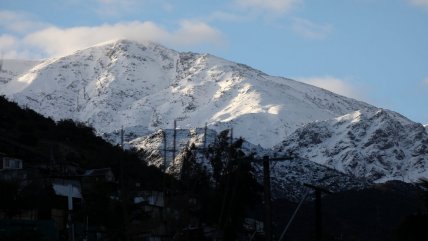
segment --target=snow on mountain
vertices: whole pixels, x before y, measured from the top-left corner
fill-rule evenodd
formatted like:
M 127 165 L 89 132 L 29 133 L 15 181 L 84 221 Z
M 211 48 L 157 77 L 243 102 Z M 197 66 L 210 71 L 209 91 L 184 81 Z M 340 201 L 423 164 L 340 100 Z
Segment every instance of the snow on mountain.
M 345 174 L 328 167 L 303 159 L 297 158 L 294 160 L 289 160 L 274 162 L 271 165 L 271 182 L 274 198 L 286 198 L 290 200 L 298 201 L 304 194 L 306 190 L 303 184 L 310 184 L 322 186 L 331 191 L 335 192 L 353 189 L 363 189 L 371 183 L 363 178 L 357 178 L 352 175 Z M 138 138 L 131 141 L 130 145 L 136 147 L 145 151 L 145 159 L 150 160 L 149 164 L 161 167 L 165 165 L 167 172 L 174 173 L 180 173 L 182 165 L 182 158 L 184 154 L 184 150 L 194 144 L 196 147 L 193 151 L 199 163 L 209 171 L 211 168 L 204 154 L 204 149 L 214 143 L 218 133 L 214 130 L 206 129 L 206 139 L 204 128 L 197 128 L 193 129 L 178 129 L 176 133 L 176 142 L 177 144 L 176 157 L 172 162 L 173 137 L 174 129 L 160 130 L 146 137 Z M 256 153 L 256 159 L 262 160 L 263 155 L 272 155 L 272 150 L 262 148 L 245 141 L 241 149 L 248 154 L 252 153 Z M 262 163 L 260 161 L 253 163 L 258 180 L 262 183 L 263 179 Z M 116 140 L 117 138 L 110 136 L 111 140 Z
M 41 62 L 42 61 L 32 60 L 11 60 L 7 59 L 5 60 L 0 60 L 0 88 L 3 88 L 3 85 L 15 79 L 19 76 L 25 73 L 32 68 Z
M 299 156 L 346 173 L 360 177 L 367 177 L 370 181 L 383 182 L 390 180 L 400 180 L 408 182 L 418 181 L 416 179 L 428 176 L 428 134 L 422 125 L 413 122 L 394 112 L 382 109 L 358 111 L 330 120 L 310 123 L 298 129 L 274 149 L 279 152 L 290 151 Z
M 272 193 L 274 194 L 274 198 L 286 198 L 290 200 L 299 201 L 306 191 L 307 189 L 303 184 L 309 184 L 323 187 L 332 192 L 338 192 L 348 190 L 358 190 L 363 189 L 369 186 L 372 183 L 364 178 L 358 178 L 352 175 L 346 174 L 325 166 L 316 163 L 309 160 L 301 159 L 295 159 L 273 163 L 271 170 L 271 179 Z M 258 168 L 261 171 L 258 172 L 260 183 L 262 180 L 262 168 L 260 164 Z
M 116 145 L 120 139 L 118 130 L 125 129 L 125 140 L 130 146 L 143 149 L 154 157 L 152 164 L 160 166 L 163 161 L 163 132 L 167 133 L 167 141 L 171 141 L 173 121 L 178 120 L 177 156 L 181 155 L 179 149 L 194 142 L 201 144 L 201 127 L 207 124 L 212 134 L 233 127 L 235 137 L 244 136 L 248 150 L 254 149 L 261 153 L 283 141 L 274 151 L 294 151 L 300 156 L 350 175 L 367 177 L 376 181 L 395 179 L 410 181 L 427 174 L 427 133 L 422 125 L 416 124 L 393 112 L 382 110 L 368 104 L 341 96 L 317 87 L 280 77 L 274 77 L 244 65 L 228 61 L 211 55 L 175 51 L 151 42 L 142 43 L 120 40 L 97 45 L 60 58 L 53 58 L 24 68 L 16 63 L 16 71 L 0 73 L 3 79 L 0 93 L 17 102 L 55 120 L 71 119 L 91 125 L 102 136 Z M 296 162 L 289 165 L 281 164 L 278 172 L 285 170 Z M 169 150 L 167 155 L 172 163 L 169 168 L 176 169 Z
M 231 62 L 208 54 L 180 53 L 153 43 L 139 43 L 122 40 L 102 44 L 59 58 L 49 59 L 38 65 L 27 73 L 10 82 L 0 91 L 11 99 L 56 120 L 69 118 L 92 125 L 99 133 L 111 133 L 121 128 L 138 128 L 140 133 L 148 133 L 161 129 L 172 128 L 172 123 L 175 118 L 180 128 L 194 128 L 201 127 L 208 123 L 208 127 L 218 131 L 233 127 L 236 136 L 242 136 L 249 142 L 267 147 L 271 147 L 281 141 L 297 128 L 312 121 L 330 119 L 356 110 L 374 107 L 364 103 L 350 99 L 319 88 L 281 77 L 273 77 L 244 65 Z
M 172 161 L 173 149 L 174 129 L 169 129 L 159 130 L 149 135 L 143 137 L 132 139 L 129 143 L 130 146 L 146 151 L 146 159 L 150 160 L 149 164 L 161 167 L 164 163 L 168 169 L 175 170 L 179 169 L 181 166 L 181 161 L 179 157 L 187 147 L 188 149 L 191 145 L 195 145 L 200 153 L 214 143 L 218 134 L 215 130 L 200 128 L 193 128 L 189 129 L 176 129 L 176 154 L 177 158 Z M 263 148 L 259 145 L 255 145 L 247 141 L 244 141 L 242 147 L 243 151 L 248 154 L 253 153 L 260 157 L 271 153 L 271 151 Z M 111 140 L 118 139 L 110 134 L 108 135 Z
M 425 127 L 425 128 L 428 133 L 428 124 L 423 126 Z

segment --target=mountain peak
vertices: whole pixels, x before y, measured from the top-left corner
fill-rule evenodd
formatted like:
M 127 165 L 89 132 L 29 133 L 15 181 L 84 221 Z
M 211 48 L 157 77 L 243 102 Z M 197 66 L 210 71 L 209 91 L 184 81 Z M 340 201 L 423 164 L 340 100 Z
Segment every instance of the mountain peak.
M 135 45 L 137 46 L 154 47 L 158 47 L 166 49 L 168 49 L 168 48 L 156 42 L 148 40 L 134 40 L 123 38 L 119 38 L 117 39 L 113 39 L 103 42 L 98 43 L 88 48 L 98 47 L 111 46 Z
M 126 141 L 131 143 L 156 131 L 170 129 L 176 120 L 179 129 L 202 128 L 206 123 L 211 130 L 220 131 L 233 128 L 234 137 L 243 137 L 246 141 L 269 149 L 282 142 L 274 151 L 290 150 L 304 158 L 349 174 L 366 177 L 376 181 L 383 181 L 397 178 L 409 181 L 428 173 L 428 134 L 423 126 L 415 123 L 395 112 L 377 108 L 368 104 L 338 95 L 320 88 L 284 78 L 271 76 L 247 66 L 210 55 L 175 51 L 152 42 L 139 42 L 123 39 L 106 42 L 65 56 L 44 61 L 24 74 L 2 84 L 0 92 L 19 104 L 32 109 L 55 120 L 70 119 L 90 125 L 105 136 L 112 136 L 123 127 L 129 135 Z
M 298 127 L 309 122 L 334 118 L 357 110 L 371 107 L 370 105 L 328 92 L 322 89 L 281 77 L 273 77 L 245 65 L 232 62 L 207 54 L 174 51 L 152 42 L 142 43 L 125 39 L 120 39 L 102 43 L 60 58 L 46 61 L 14 82 L 19 83 L 20 87 L 8 92 L 12 88 L 2 88 L 3 93 L 19 103 L 57 120 L 64 119 L 72 119 L 92 125 L 98 132 L 109 133 L 121 128 L 141 127 L 146 132 L 169 128 L 176 119 L 180 128 L 194 128 L 201 127 L 208 123 L 209 128 L 219 131 L 234 127 L 234 134 L 245 138 L 252 143 L 270 147 L 278 143 Z

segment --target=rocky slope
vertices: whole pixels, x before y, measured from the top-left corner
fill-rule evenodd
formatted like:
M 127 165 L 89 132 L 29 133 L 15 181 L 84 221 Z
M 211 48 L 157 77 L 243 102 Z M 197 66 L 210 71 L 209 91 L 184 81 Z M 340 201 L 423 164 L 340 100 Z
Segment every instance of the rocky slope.
M 422 125 L 415 123 L 396 113 L 387 110 L 380 109 L 374 110 L 357 111 L 331 120 L 310 123 L 297 130 L 274 149 L 279 152 L 291 152 L 315 162 L 335 169 L 339 171 L 361 177 L 366 177 L 372 181 L 381 182 L 389 180 L 400 180 L 408 182 L 415 182 L 419 178 L 428 176 L 428 134 Z
M 290 200 L 297 201 L 303 196 L 306 191 L 304 184 L 310 184 L 324 187 L 333 192 L 337 192 L 351 189 L 356 190 L 362 189 L 370 185 L 370 182 L 364 178 L 357 178 L 353 175 L 345 174 L 328 167 L 313 162 L 309 160 L 297 157 L 296 159 L 291 160 L 273 161 L 271 165 L 271 179 L 274 198 L 286 198 Z M 213 144 L 218 133 L 212 130 L 207 130 L 205 139 L 205 128 L 199 128 L 195 129 L 180 129 L 176 131 L 176 144 L 177 148 L 176 157 L 172 162 L 173 138 L 174 129 L 161 130 L 142 138 L 137 138 L 130 142 L 129 145 L 146 151 L 144 159 L 150 160 L 150 164 L 155 165 L 160 167 L 166 164 L 166 171 L 172 173 L 179 173 L 182 165 L 183 150 L 193 144 L 197 147 L 193 150 L 200 164 L 210 171 L 211 167 L 204 154 L 205 147 L 208 147 Z M 241 149 L 248 154 L 255 154 L 256 160 L 253 164 L 259 181 L 263 183 L 263 166 L 261 161 L 263 155 L 273 156 L 275 154 L 269 149 L 265 149 L 260 146 L 244 141 Z M 114 135 L 109 135 L 109 140 L 118 140 Z

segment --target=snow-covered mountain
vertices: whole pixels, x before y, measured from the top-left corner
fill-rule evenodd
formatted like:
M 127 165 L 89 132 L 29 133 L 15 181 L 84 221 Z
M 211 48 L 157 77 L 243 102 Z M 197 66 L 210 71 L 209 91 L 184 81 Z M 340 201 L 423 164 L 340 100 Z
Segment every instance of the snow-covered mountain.
M 163 130 L 171 142 L 173 121 L 177 120 L 179 134 L 177 150 L 195 141 L 200 144 L 203 127 L 206 123 L 212 134 L 233 127 L 235 137 L 243 136 L 247 141 L 247 149 L 272 154 L 271 147 L 277 145 L 274 151 L 292 150 L 302 157 L 350 175 L 368 177 L 372 180 L 379 181 L 394 179 L 409 181 L 426 174 L 426 161 L 427 133 L 423 127 L 393 112 L 381 110 L 368 104 L 338 95 L 320 88 L 281 77 L 274 77 L 244 65 L 228 61 L 211 55 L 175 51 L 154 43 L 139 43 L 123 40 L 100 44 L 63 57 L 45 60 L 27 71 L 22 68 L 14 72 L 1 83 L 0 93 L 17 102 L 55 120 L 71 119 L 92 125 L 100 135 L 114 143 L 119 141 L 119 129 L 124 128 L 126 142 L 133 147 L 143 148 L 151 154 L 155 165 L 160 165 L 162 161 Z M 287 167 L 299 166 L 298 161 L 287 165 L 279 165 L 278 173 L 290 172 Z M 309 170 L 320 170 L 319 165 Z M 305 172 L 299 172 L 302 179 Z M 315 180 L 323 175 L 317 174 Z
M 359 109 L 372 108 L 370 105 L 344 97 L 322 89 L 281 77 L 273 77 L 244 65 L 235 63 L 207 54 L 181 53 L 153 43 L 143 44 L 122 40 L 98 45 L 61 58 L 49 59 L 36 66 L 26 74 L 7 84 L 1 91 L 13 100 L 57 120 L 69 118 L 90 124 L 99 132 L 108 133 L 124 127 L 139 127 L 147 131 L 155 131 L 161 128 L 172 128 L 173 119 L 177 119 L 179 128 L 188 128 L 203 127 L 206 122 L 210 129 L 221 130 L 233 127 L 237 136 L 242 136 L 252 143 L 270 147 L 278 143 L 298 127 L 313 121 L 333 118 Z
M 279 152 L 284 151 L 291 152 L 315 162 L 355 176 L 366 177 L 373 181 L 382 182 L 389 180 L 415 181 L 419 178 L 428 176 L 428 134 L 422 125 L 413 122 L 394 112 L 381 109 L 370 109 L 357 111 L 334 119 L 310 123 L 298 129 L 274 149 Z
M 0 60 L 0 89 L 3 88 L 3 85 L 15 79 L 19 76 L 26 73 L 29 70 L 41 62 L 42 61 L 32 60 L 13 60 L 7 59 L 5 60 Z
M 296 159 L 273 162 L 271 170 L 271 179 L 274 198 L 286 198 L 290 200 L 298 201 L 303 196 L 306 191 L 304 184 L 320 185 L 333 192 L 348 190 L 352 189 L 355 190 L 366 188 L 371 182 L 363 178 L 357 178 L 353 175 L 346 174 L 333 169 L 305 159 L 297 158 Z M 132 146 L 145 150 L 144 160 L 150 160 L 149 164 L 161 167 L 166 164 L 166 171 L 172 173 L 180 173 L 182 165 L 182 158 L 184 155 L 184 150 L 193 144 L 197 147 L 192 151 L 201 165 L 210 170 L 211 168 L 204 153 L 205 148 L 214 143 L 218 133 L 212 130 L 201 128 L 190 129 L 181 129 L 176 131 L 176 158 L 172 161 L 173 136 L 174 130 L 172 129 L 160 130 L 145 137 L 137 138 L 129 143 Z M 248 154 L 252 153 L 256 154 L 255 158 L 260 160 L 253 163 L 259 181 L 263 183 L 263 167 L 261 161 L 263 155 L 273 155 L 272 150 L 262 148 L 261 146 L 244 141 L 241 149 Z M 113 141 L 118 139 L 113 135 L 108 136 Z

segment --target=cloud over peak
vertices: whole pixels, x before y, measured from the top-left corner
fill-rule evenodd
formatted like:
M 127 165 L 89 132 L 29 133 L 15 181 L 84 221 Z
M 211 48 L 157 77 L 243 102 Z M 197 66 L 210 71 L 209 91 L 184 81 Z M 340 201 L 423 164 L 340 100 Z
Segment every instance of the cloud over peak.
M 56 26 L 50 26 L 31 32 L 27 33 L 22 36 L 4 35 L 0 35 L 1 51 L 5 53 L 5 57 L 10 57 L 14 58 L 18 57 L 31 58 L 43 56 L 47 57 L 64 55 L 75 51 L 84 48 L 113 39 L 128 39 L 138 41 L 152 41 L 174 47 L 189 47 L 205 44 L 219 46 L 223 44 L 224 40 L 222 33 L 203 21 L 181 20 L 174 30 L 170 30 L 152 21 L 136 21 L 124 22 L 113 24 L 106 24 L 95 26 L 80 26 L 68 28 L 63 28 Z

